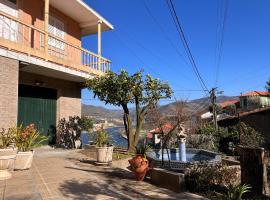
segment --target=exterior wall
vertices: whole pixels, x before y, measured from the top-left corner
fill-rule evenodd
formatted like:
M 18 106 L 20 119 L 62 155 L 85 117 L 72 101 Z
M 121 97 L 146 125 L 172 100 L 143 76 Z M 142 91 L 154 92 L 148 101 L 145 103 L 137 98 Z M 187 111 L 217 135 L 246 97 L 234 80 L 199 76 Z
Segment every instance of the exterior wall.
M 38 28 L 43 30 L 44 28 L 44 8 L 45 4 L 43 0 L 18 0 L 19 18 L 24 22 L 28 24 L 30 24 Z M 79 24 L 69 17 L 65 15 L 56 9 L 52 7 L 50 7 L 50 15 L 54 16 L 60 19 L 64 22 L 65 26 L 65 40 L 70 43 L 77 46 L 81 46 L 81 30 L 79 26 Z
M 268 109 L 265 110 L 260 112 L 253 113 L 245 116 L 240 117 L 240 121 L 248 124 L 256 130 L 263 134 L 265 138 L 266 146 L 269 150 L 270 148 L 270 128 L 269 124 L 270 120 L 270 110 Z M 225 119 L 218 122 L 219 126 L 226 127 L 235 125 L 239 122 L 239 118 L 237 117 L 230 119 Z
M 67 118 L 70 116 L 81 116 L 81 85 L 77 83 L 64 80 L 56 79 L 44 76 L 42 76 L 34 74 L 22 72 L 20 72 L 19 79 L 19 83 L 22 84 L 31 85 L 35 85 L 35 81 L 37 80 L 44 83 L 43 87 L 57 89 L 57 110 L 56 117 L 57 121 L 56 123 L 62 118 Z
M 256 96 L 251 96 L 249 97 L 240 97 L 240 103 L 241 109 L 245 110 L 249 110 L 258 108 L 265 107 L 270 105 L 270 97 Z M 246 101 L 246 105 L 245 106 L 244 101 Z
M 0 129 L 5 127 L 5 129 L 9 128 L 17 123 L 17 117 L 18 97 L 18 75 L 19 65 L 18 61 L 11 59 L 3 57 L 0 57 Z

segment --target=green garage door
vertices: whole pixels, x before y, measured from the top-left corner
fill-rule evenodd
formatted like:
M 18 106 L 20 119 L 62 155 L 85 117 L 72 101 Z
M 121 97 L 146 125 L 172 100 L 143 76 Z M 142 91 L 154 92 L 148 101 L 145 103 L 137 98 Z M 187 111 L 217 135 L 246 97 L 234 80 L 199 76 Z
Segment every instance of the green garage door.
M 33 123 L 40 132 L 50 138 L 49 143 L 55 143 L 56 121 L 56 108 L 57 94 L 57 90 L 39 87 L 23 85 L 19 85 L 18 111 L 18 124 L 29 125 L 27 124 Z

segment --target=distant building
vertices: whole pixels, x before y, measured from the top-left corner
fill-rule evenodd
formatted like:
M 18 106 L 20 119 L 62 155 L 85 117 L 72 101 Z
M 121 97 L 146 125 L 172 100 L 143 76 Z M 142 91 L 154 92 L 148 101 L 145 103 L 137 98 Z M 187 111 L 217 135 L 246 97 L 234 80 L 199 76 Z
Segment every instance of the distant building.
M 240 98 L 240 105 L 241 111 L 246 111 L 253 110 L 258 108 L 262 108 L 270 106 L 270 94 L 269 92 L 261 91 L 253 91 L 243 94 L 241 94 L 239 98 Z
M 219 103 L 219 107 L 220 106 L 222 110 L 222 114 L 230 115 L 234 115 L 236 114 L 238 109 L 240 108 L 240 101 L 238 100 L 228 100 L 226 101 L 225 101 L 221 103 Z

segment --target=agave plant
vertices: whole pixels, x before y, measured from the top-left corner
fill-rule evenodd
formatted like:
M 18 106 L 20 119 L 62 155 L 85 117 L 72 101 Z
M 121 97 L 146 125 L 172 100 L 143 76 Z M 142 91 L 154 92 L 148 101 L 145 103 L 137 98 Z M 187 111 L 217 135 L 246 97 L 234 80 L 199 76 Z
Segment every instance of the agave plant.
M 226 196 L 225 194 L 225 199 L 228 200 L 242 200 L 243 193 L 244 194 L 248 192 L 250 192 L 251 187 L 248 185 L 244 184 L 242 185 L 236 185 L 238 186 L 229 185 L 227 189 L 228 189 Z
M 141 145 L 135 147 L 136 149 L 136 153 L 137 155 L 141 155 L 146 156 L 146 152 L 150 149 L 150 146 L 149 145 L 145 145 L 141 144 Z

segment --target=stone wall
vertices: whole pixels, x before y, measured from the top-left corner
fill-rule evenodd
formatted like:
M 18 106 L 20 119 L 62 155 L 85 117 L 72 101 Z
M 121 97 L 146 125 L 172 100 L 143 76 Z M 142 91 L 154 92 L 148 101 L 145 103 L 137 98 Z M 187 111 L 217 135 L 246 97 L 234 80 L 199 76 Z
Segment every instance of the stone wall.
M 0 128 L 4 128 L 6 129 L 12 126 L 17 123 L 17 116 L 18 94 L 18 77 L 19 65 L 18 61 L 0 56 Z

